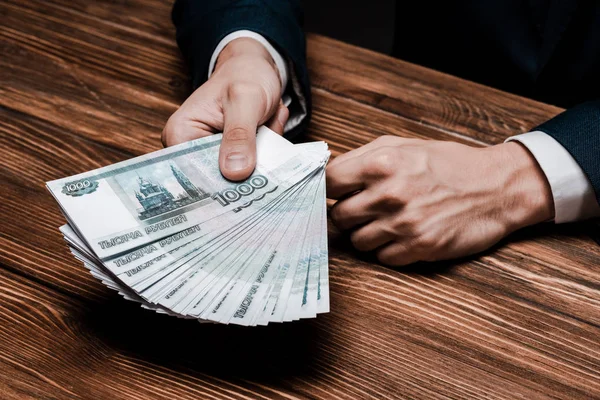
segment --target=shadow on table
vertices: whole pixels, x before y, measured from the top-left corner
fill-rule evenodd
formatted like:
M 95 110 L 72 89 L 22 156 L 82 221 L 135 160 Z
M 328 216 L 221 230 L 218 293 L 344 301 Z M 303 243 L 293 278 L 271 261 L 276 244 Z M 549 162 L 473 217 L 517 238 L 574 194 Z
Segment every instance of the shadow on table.
M 187 374 L 198 372 L 225 379 L 247 379 L 264 383 L 284 381 L 289 377 L 298 377 L 311 373 L 318 350 L 317 343 L 326 334 L 312 319 L 280 324 L 270 324 L 266 327 L 243 327 L 231 325 L 201 324 L 194 320 L 184 320 L 141 309 L 137 304 L 127 301 L 116 295 L 110 295 L 104 303 L 92 306 L 82 322 L 83 327 L 110 349 L 171 369 L 180 370 Z
M 405 266 L 397 267 L 388 267 L 383 265 L 378 261 L 374 252 L 360 252 L 353 248 L 349 232 L 340 232 L 331 223 L 329 227 L 330 247 L 330 253 L 334 258 L 338 257 L 348 259 L 354 259 L 370 265 L 378 265 L 383 268 L 394 270 L 404 274 L 436 275 L 449 273 L 456 266 L 468 261 L 472 261 L 493 253 L 507 244 L 533 240 L 559 240 L 564 237 L 577 238 L 585 240 L 593 239 L 600 246 L 600 221 L 584 221 L 579 223 L 563 224 L 544 223 L 524 228 L 511 234 L 485 251 L 472 255 L 456 259 L 432 262 L 419 262 Z
M 375 252 L 361 252 L 353 248 L 349 233 L 341 233 L 336 230 L 330 236 L 330 255 L 335 258 L 353 259 L 372 266 L 378 266 L 385 269 L 397 271 L 404 274 L 411 274 L 430 275 L 443 274 L 448 272 L 457 264 L 467 259 L 433 262 L 421 262 L 399 267 L 389 267 L 382 264 L 377 260 Z M 330 233 L 333 231 L 330 228 Z
M 203 373 L 220 379 L 235 380 L 243 379 L 265 384 L 283 384 L 290 379 L 314 375 L 318 364 L 346 355 L 340 354 L 322 353 L 324 347 L 344 349 L 344 344 L 339 342 L 340 338 L 333 338 L 330 329 L 344 329 L 331 324 L 331 314 L 321 315 L 317 319 L 250 328 L 228 325 L 200 324 L 196 321 L 178 319 L 145 310 L 113 293 L 107 296 L 104 302 L 90 306 L 80 323 L 83 331 L 106 347 L 108 352 L 124 354 L 189 375 Z M 337 233 L 330 236 L 330 253 L 333 266 L 353 263 L 356 268 L 388 268 L 369 264 L 378 264 L 374 256 L 353 250 L 347 235 Z M 509 242 L 547 238 L 559 239 L 565 235 L 587 238 L 580 225 L 562 225 L 542 224 L 513 234 L 483 254 L 489 254 Z M 431 263 L 420 263 L 395 269 L 399 273 L 431 275 L 451 273 L 455 266 L 469 259 L 477 259 L 482 253 L 465 259 Z M 332 268 L 333 276 L 341 271 Z M 335 339 L 338 346 L 329 346 Z

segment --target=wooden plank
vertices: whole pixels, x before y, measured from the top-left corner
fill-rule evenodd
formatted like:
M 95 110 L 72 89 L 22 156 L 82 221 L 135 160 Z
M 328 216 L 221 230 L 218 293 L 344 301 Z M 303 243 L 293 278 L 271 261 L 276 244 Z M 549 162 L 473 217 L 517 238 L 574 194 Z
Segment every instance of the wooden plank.
M 65 222 L 53 198 L 45 188 L 45 182 L 56 177 L 71 175 L 129 158 L 129 154 L 101 146 L 92 141 L 82 139 L 57 126 L 9 109 L 0 109 L 0 149 L 5 156 L 1 160 L 0 176 L 3 183 L 3 200 L 0 204 L 0 212 L 8 219 L 3 225 L 0 241 L 0 262 L 14 270 L 66 292 L 97 300 L 102 287 L 73 261 L 57 228 Z
M 165 320 L 155 316 L 126 307 L 112 307 L 110 298 L 104 304 L 89 307 L 67 296 L 0 269 L 0 371 L 0 396 L 4 399 L 42 398 L 47 399 L 81 398 L 108 399 L 191 399 L 204 398 L 223 399 L 274 398 L 278 393 L 235 377 L 224 379 L 207 374 L 219 361 L 218 357 L 211 359 L 210 348 L 215 344 L 208 334 L 222 334 L 192 321 L 174 321 L 178 326 L 164 324 Z M 190 367 L 173 362 L 182 352 L 184 346 L 187 350 L 187 357 Z M 220 342 L 219 346 L 235 349 L 235 343 Z M 234 353 L 224 353 L 228 363 L 235 360 Z M 137 325 L 130 324 L 132 312 Z M 129 330 L 135 326 L 149 331 Z M 163 340 L 158 340 L 161 333 L 166 335 Z M 173 358 L 170 354 L 171 350 L 176 352 Z M 249 339 L 256 339 L 254 335 L 249 335 Z
M 159 40 L 151 40 L 141 31 L 96 18 L 86 17 L 85 13 L 73 14 L 67 7 L 58 9 L 49 2 L 32 2 L 1 3 L 4 24 L 0 31 L 4 56 L 0 61 L 2 70 L 0 90 L 0 104 L 54 123 L 60 127 L 109 146 L 123 148 L 139 154 L 160 148 L 160 134 L 166 121 L 188 94 L 188 79 L 178 50 L 173 39 L 173 30 L 168 36 L 159 36 Z M 168 13 L 162 16 L 165 21 L 169 20 Z
M 561 109 L 451 76 L 419 66 L 398 60 L 386 55 L 359 48 L 317 35 L 308 35 L 308 65 L 313 85 L 326 90 L 393 113 L 414 121 L 476 139 L 488 144 L 499 143 L 509 136 L 527 131 L 558 113 Z

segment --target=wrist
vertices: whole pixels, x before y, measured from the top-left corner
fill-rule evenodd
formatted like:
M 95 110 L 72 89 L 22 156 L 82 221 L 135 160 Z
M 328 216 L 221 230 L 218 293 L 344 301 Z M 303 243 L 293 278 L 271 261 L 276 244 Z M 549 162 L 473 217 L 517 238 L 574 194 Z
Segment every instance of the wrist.
M 546 177 L 535 158 L 524 146 L 517 142 L 508 142 L 485 149 L 493 153 L 492 157 L 495 161 L 494 168 L 500 175 L 499 196 L 501 200 L 501 205 L 509 231 L 513 231 L 521 228 L 554 219 L 554 208 L 552 192 Z
M 242 37 L 233 40 L 225 46 L 219 55 L 215 64 L 215 72 L 230 60 L 243 58 L 250 62 L 254 59 L 255 60 L 266 61 L 271 67 L 275 73 L 279 76 L 279 72 L 275 62 L 266 48 L 259 42 L 251 38 Z

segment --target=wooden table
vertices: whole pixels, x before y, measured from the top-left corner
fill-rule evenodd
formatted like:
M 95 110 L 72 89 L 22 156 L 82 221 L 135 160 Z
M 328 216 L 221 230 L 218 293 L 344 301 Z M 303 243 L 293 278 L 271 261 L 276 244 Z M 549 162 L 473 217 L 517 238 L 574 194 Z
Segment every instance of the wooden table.
M 57 228 L 65 222 L 43 182 L 113 163 L 160 148 L 160 133 L 166 120 L 190 92 L 189 80 L 176 45 L 170 19 L 170 3 L 157 0 L 3 0 L 1 6 L 0 101 L 1 162 L 0 241 L 0 399 L 42 399 L 356 398 L 566 398 L 600 398 L 600 248 L 587 235 L 588 225 L 555 226 L 548 224 L 516 233 L 494 249 L 471 259 L 396 270 L 385 268 L 350 250 L 348 240 L 331 230 L 331 313 L 313 320 L 249 329 L 232 326 L 206 326 L 145 311 L 101 285 L 70 255 Z M 335 155 L 351 150 L 383 134 L 456 141 L 477 146 L 499 143 L 507 136 L 523 132 L 561 111 L 557 108 L 505 93 L 318 36 L 308 36 L 308 52 L 314 99 L 314 116 L 307 138 L 328 141 Z

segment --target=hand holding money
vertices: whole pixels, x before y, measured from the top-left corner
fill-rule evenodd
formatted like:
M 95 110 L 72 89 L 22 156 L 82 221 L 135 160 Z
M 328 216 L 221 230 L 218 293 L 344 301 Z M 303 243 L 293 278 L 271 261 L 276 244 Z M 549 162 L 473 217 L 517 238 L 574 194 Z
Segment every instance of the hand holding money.
M 227 179 L 238 181 L 246 178 L 253 172 L 256 162 L 256 150 L 255 135 L 257 126 L 265 124 L 272 130 L 281 135 L 288 116 L 288 111 L 281 101 L 281 84 L 279 74 L 270 55 L 263 45 L 253 39 L 239 38 L 228 44 L 220 54 L 210 79 L 195 91 L 170 118 L 163 131 L 162 140 L 166 147 L 181 143 L 218 132 L 224 132 L 219 160 L 220 170 Z
M 209 136 L 96 170 L 46 183 L 49 189 L 58 202 L 68 222 L 61 230 L 73 253 L 102 282 L 126 298 L 158 312 L 205 321 L 253 325 L 307 318 L 329 310 L 328 273 L 324 167 L 330 154 L 324 142 L 294 145 L 263 126 L 257 135 L 257 166 L 252 175 L 240 183 L 225 180 L 219 171 L 218 158 L 222 135 Z

